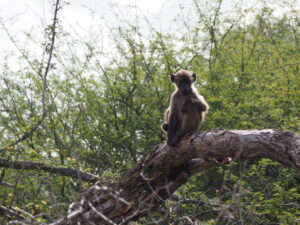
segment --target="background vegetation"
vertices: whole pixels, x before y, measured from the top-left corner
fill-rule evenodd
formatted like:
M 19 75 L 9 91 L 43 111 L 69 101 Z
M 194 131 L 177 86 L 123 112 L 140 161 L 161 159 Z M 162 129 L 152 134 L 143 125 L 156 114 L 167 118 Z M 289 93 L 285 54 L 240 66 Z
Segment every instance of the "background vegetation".
M 230 129 L 259 129 L 270 128 L 288 130 L 298 134 L 300 130 L 300 48 L 299 44 L 300 34 L 299 12 L 293 4 L 276 1 L 271 7 L 260 1 L 261 7 L 245 9 L 240 3 L 229 10 L 219 0 L 208 3 L 195 1 L 189 15 L 179 13 L 172 22 L 173 30 L 169 32 L 161 32 L 155 29 L 144 15 L 140 15 L 129 21 L 124 21 L 117 16 L 118 24 L 106 24 L 109 31 L 109 49 L 99 48 L 100 30 L 93 31 L 89 38 L 68 34 L 58 23 L 57 36 L 50 71 L 48 75 L 45 102 L 47 116 L 35 132 L 15 146 L 8 146 L 33 127 L 41 118 L 43 110 L 42 98 L 43 82 L 40 71 L 45 69 L 46 61 L 43 57 L 33 55 L 24 45 L 20 50 L 22 54 L 17 67 L 11 68 L 5 61 L 0 65 L 0 146 L 7 149 L 0 152 L 0 159 L 41 162 L 47 165 L 71 167 L 95 174 L 103 181 L 115 179 L 146 155 L 166 137 L 160 128 L 173 86 L 169 81 L 169 74 L 183 68 L 196 72 L 198 77 L 196 86 L 211 106 L 202 130 L 221 128 Z M 187 224 L 192 221 L 207 224 L 296 224 L 300 219 L 300 174 L 267 159 L 256 162 L 237 162 L 207 171 L 194 177 L 176 192 L 173 199 L 165 203 L 158 212 L 141 220 L 140 224 Z M 69 202 L 92 183 L 36 170 L 19 170 L 0 168 L 0 204 L 17 211 L 22 210 L 35 216 L 37 223 L 51 221 L 63 215 Z M 41 49 L 45 49 L 51 37 L 51 26 L 45 29 L 45 40 L 37 43 Z M 6 224 L 10 217 L 2 217 L 0 223 Z M 282 7 L 282 14 L 275 13 L 275 7 Z M 35 37 L 28 33 L 28 40 L 35 42 Z

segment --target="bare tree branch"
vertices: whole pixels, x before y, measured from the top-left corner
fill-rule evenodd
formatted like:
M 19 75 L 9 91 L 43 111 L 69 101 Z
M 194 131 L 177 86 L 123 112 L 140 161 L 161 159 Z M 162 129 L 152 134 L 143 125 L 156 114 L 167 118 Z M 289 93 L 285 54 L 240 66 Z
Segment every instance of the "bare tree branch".
M 13 161 L 6 159 L 0 159 L 0 167 L 8 168 L 12 169 L 33 170 L 40 170 L 51 173 L 74 178 L 79 178 L 85 181 L 94 182 L 98 181 L 100 179 L 96 176 L 76 169 L 65 167 L 56 167 L 48 166 L 42 163 L 37 162 L 25 161 Z
M 219 160 L 229 157 L 235 160 L 257 160 L 261 158 L 268 158 L 281 163 L 286 166 L 300 170 L 300 136 L 289 132 L 276 130 L 213 130 L 215 131 L 200 132 L 181 142 L 179 146 L 175 148 L 171 148 L 163 142 L 143 160 L 135 165 L 132 169 L 121 177 L 118 181 L 105 184 L 98 182 L 83 194 L 74 202 L 69 207 L 69 211 L 67 216 L 53 223 L 52 225 L 76 225 L 89 223 L 94 224 L 106 224 L 110 223 L 123 224 L 136 220 L 154 210 L 162 203 L 171 197 L 172 193 L 183 184 L 193 175 L 214 166 L 220 165 Z
M 0 153 L 9 147 L 10 147 L 14 146 L 23 141 L 32 135 L 38 128 L 42 123 L 46 117 L 47 113 L 46 106 L 45 100 L 46 101 L 47 78 L 47 77 L 51 67 L 51 63 L 53 54 L 56 35 L 57 17 L 58 12 L 60 8 L 60 0 L 56 0 L 53 21 L 51 27 L 51 36 L 50 45 L 46 47 L 45 52 L 48 52 L 48 58 L 45 70 L 43 76 L 41 74 L 43 84 L 42 85 L 42 96 L 41 100 L 42 106 L 42 113 L 41 117 L 37 122 L 30 130 L 26 132 L 20 137 L 17 140 L 3 148 L 0 149 Z M 42 67 L 43 61 L 41 64 L 41 69 Z

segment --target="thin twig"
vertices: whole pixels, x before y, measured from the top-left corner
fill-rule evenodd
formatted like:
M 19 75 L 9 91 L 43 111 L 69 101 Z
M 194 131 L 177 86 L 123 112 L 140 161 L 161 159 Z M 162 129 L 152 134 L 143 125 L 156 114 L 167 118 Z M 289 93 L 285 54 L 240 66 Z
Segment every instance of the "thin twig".
M 51 26 L 51 39 L 50 46 L 49 50 L 46 45 L 45 53 L 46 52 L 50 52 L 48 54 L 48 58 L 46 66 L 43 77 L 42 94 L 42 100 L 41 98 L 42 106 L 42 113 L 41 117 L 33 127 L 32 129 L 24 133 L 22 136 L 12 143 L 3 148 L 0 149 L 0 153 L 9 147 L 10 147 L 14 146 L 23 141 L 33 134 L 38 128 L 42 123 L 46 117 L 47 113 L 45 99 L 46 99 L 47 79 L 48 74 L 50 70 L 54 47 L 56 35 L 56 30 L 57 20 L 58 22 L 57 16 L 58 12 L 61 7 L 59 6 L 60 0 L 56 0 L 54 13 L 53 22 Z

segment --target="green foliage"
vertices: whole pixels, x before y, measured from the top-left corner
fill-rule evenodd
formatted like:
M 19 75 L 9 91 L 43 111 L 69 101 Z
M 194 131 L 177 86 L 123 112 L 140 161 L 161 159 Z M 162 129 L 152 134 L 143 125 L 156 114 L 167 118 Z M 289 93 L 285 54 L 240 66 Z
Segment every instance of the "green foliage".
M 276 16 L 271 8 L 264 7 L 257 11 L 246 9 L 239 12 L 233 17 L 223 18 L 213 4 L 211 14 L 205 14 L 195 0 L 195 24 L 176 24 L 181 32 L 159 33 L 152 26 L 146 33 L 137 25 L 124 23 L 112 29 L 113 41 L 111 49 L 106 54 L 98 50 L 97 40 L 79 42 L 79 46 L 85 50 L 82 56 L 71 50 L 77 48 L 78 42 L 62 35 L 55 53 L 55 70 L 48 76 L 47 99 L 47 116 L 41 127 L 32 135 L 23 142 L 0 153 L 1 158 L 42 162 L 48 165 L 72 167 L 96 174 L 104 181 L 115 179 L 150 152 L 159 143 L 165 139 L 165 134 L 159 129 L 173 88 L 168 75 L 182 67 L 197 72 L 197 86 L 211 107 L 202 129 L 213 129 L 219 127 L 227 129 L 255 129 L 272 128 L 288 130 L 296 133 L 300 131 L 300 123 L 299 24 L 297 12 L 293 10 L 287 11 L 281 16 Z M 177 199 L 167 202 L 161 209 L 175 209 L 166 216 L 165 212 L 160 212 L 142 220 L 142 222 L 161 219 L 161 224 L 186 224 L 184 219 L 187 215 L 203 224 L 295 224 L 300 215 L 300 177 L 294 170 L 285 168 L 269 160 L 264 159 L 257 162 L 240 163 L 236 162 L 226 166 L 210 169 L 194 177 L 176 193 Z M 0 186 L 1 205 L 13 206 L 34 214 L 38 211 L 43 212 L 45 216 L 37 217 L 42 221 L 60 217 L 70 201 L 81 191 L 88 187 L 88 183 L 39 171 L 24 171 L 8 169 L 0 169 L 0 179 L 17 187 L 12 188 Z M 41 99 L 42 91 L 42 81 L 36 70 L 39 66 L 39 59 L 29 59 L 30 66 L 21 65 L 19 71 L 13 71 L 4 65 L 0 74 L 0 147 L 6 146 L 31 129 L 40 118 L 42 109 Z M 252 15 L 254 20 L 246 19 Z

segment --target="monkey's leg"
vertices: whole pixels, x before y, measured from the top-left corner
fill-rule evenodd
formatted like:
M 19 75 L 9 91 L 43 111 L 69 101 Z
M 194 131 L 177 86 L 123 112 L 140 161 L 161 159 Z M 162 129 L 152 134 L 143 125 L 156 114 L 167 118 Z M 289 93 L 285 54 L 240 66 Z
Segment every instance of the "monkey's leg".
M 178 143 L 182 137 L 191 132 L 191 128 L 190 128 L 188 123 L 185 120 L 185 118 L 182 122 L 182 126 L 174 135 L 174 139 L 176 143 Z
M 189 112 L 187 113 L 183 113 L 183 118 L 181 128 L 175 133 L 174 138 L 175 139 L 179 142 L 181 138 L 188 134 L 192 133 L 198 130 L 199 124 L 200 126 L 201 118 L 199 117 L 199 113 L 196 107 L 190 107 Z
M 175 134 L 179 126 L 179 122 L 177 118 L 176 114 L 172 114 L 169 116 L 169 120 L 167 126 L 168 124 L 168 135 L 167 144 L 172 147 L 175 147 L 177 143 L 177 138 L 176 140 Z

